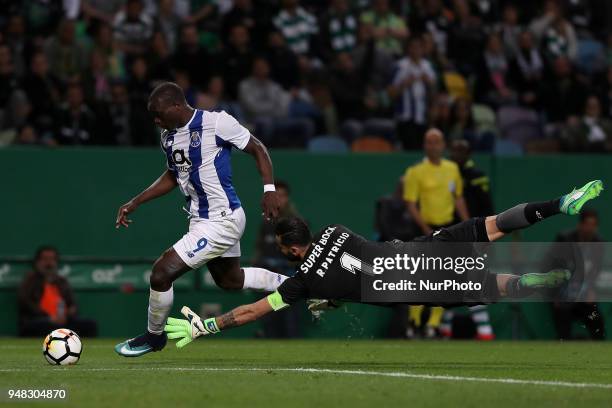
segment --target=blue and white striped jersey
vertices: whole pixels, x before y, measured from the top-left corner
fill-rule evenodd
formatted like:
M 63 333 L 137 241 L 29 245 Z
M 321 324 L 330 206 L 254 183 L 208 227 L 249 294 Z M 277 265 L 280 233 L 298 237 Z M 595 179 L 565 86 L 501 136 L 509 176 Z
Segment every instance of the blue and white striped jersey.
M 392 84 L 397 86 L 408 79 L 412 79 L 412 83 L 403 89 L 402 93 L 399 97 L 395 109 L 395 114 L 396 120 L 403 121 L 410 121 L 422 125 L 427 124 L 428 88 L 427 84 L 422 77 L 426 77 L 431 81 L 435 81 L 436 75 L 434 70 L 430 62 L 424 59 L 416 62 L 407 56 L 397 62 L 393 77 Z
M 186 126 L 169 131 L 163 131 L 161 139 L 161 145 L 166 155 L 168 168 L 176 177 L 181 192 L 186 196 L 188 204 L 187 209 L 192 216 L 203 218 L 212 218 L 239 208 L 241 204 L 232 183 L 231 154 L 232 146 L 243 150 L 250 140 L 250 132 L 245 128 L 233 117 L 225 112 L 211 112 L 197 109 Z

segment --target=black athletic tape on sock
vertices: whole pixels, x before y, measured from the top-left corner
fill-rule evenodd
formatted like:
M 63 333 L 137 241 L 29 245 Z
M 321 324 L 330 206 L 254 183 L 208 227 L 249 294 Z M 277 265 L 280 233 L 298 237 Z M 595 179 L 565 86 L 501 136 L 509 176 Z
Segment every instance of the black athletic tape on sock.
M 555 215 L 560 213 L 559 205 L 560 203 L 560 199 L 550 200 L 551 201 L 542 202 L 528 203 L 525 207 L 524 213 L 526 218 L 530 224 L 533 224 L 551 216 Z
M 520 278 L 517 276 L 513 276 L 507 281 L 506 286 L 506 292 L 508 297 L 511 298 L 518 298 L 519 296 L 519 288 L 518 283 Z
M 485 217 L 480 217 L 476 219 L 474 226 L 476 241 L 477 242 L 489 242 L 489 240 L 486 227 Z
M 524 298 L 534 294 L 536 290 L 530 287 L 525 286 L 521 284 L 521 276 L 514 276 L 510 278 L 506 285 L 506 290 L 508 298 Z
M 543 202 L 536 202 L 516 205 L 516 206 L 504 211 L 497 216 L 496 220 L 496 224 L 500 231 L 507 233 L 517 230 L 522 229 L 551 216 L 558 214 L 560 211 L 560 198 Z

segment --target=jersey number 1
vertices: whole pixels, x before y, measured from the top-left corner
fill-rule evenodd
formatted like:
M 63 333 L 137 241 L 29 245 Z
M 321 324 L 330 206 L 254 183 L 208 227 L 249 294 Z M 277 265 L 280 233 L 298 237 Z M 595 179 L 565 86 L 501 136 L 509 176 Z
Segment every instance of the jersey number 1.
M 340 261 L 341 266 L 345 269 L 354 274 L 356 274 L 356 270 L 366 274 L 371 275 L 373 274 L 373 270 L 372 266 L 364 262 L 360 259 L 355 257 L 345 251 L 341 256 Z

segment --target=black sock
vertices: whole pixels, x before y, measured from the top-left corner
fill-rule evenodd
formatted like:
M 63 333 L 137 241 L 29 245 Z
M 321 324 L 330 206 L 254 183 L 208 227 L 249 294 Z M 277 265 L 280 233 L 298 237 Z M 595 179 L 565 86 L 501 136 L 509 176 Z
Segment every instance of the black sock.
M 144 344 L 148 344 L 154 347 L 162 346 L 165 345 L 166 339 L 165 333 L 163 332 L 159 334 L 152 333 L 147 330 L 147 332 L 141 335 L 140 335 L 129 341 L 129 345 L 133 347 L 140 346 Z
M 525 206 L 524 213 L 527 220 L 532 224 L 542 220 L 549 217 L 560 213 L 560 198 L 558 198 L 553 200 L 542 202 L 529 203 Z
M 555 215 L 559 213 L 560 198 L 543 202 L 537 202 L 521 204 L 504 211 L 497 216 L 496 220 L 496 224 L 500 231 L 507 233 L 527 227 L 548 217 Z
M 536 291 L 532 288 L 523 286 L 520 281 L 520 276 L 512 276 L 508 281 L 506 285 L 507 298 L 523 298 L 532 295 Z

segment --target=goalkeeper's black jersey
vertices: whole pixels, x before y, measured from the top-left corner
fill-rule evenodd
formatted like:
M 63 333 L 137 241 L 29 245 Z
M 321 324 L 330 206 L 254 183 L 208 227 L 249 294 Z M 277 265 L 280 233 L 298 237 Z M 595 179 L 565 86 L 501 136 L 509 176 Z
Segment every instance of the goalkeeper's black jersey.
M 386 258 L 393 257 L 397 254 L 408 254 L 425 255 L 422 253 L 440 255 L 440 247 L 433 246 L 426 250 L 423 243 L 447 243 L 452 242 L 465 244 L 446 247 L 445 254 L 457 257 L 473 256 L 473 242 L 489 242 L 484 218 L 474 218 L 450 227 L 435 231 L 428 235 L 417 238 L 410 242 L 395 241 L 391 242 L 375 242 L 367 240 L 343 226 L 336 224 L 327 226 L 314 237 L 311 246 L 307 252 L 303 261 L 298 265 L 296 274 L 282 283 L 278 289 L 284 303 L 291 304 L 302 298 L 314 298 L 362 302 L 362 288 L 370 288 L 376 279 L 380 279 L 379 275 L 373 274 L 372 265 L 376 265 L 375 258 Z M 461 275 L 464 280 L 471 279 L 483 283 L 482 296 L 476 301 L 495 299 L 499 296 L 495 276 L 486 269 L 472 269 Z M 442 299 L 427 301 L 440 304 L 446 301 Z M 451 271 L 456 280 L 459 276 Z M 438 275 L 442 280 L 445 275 Z M 464 299 L 456 296 L 455 299 Z
M 360 302 L 361 279 L 360 262 L 365 253 L 371 254 L 379 252 L 376 247 L 380 247 L 380 252 L 385 252 L 383 248 L 388 243 L 379 243 L 369 241 L 341 225 L 336 224 L 325 227 L 313 238 L 312 243 L 303 260 L 297 267 L 296 274 L 282 283 L 277 289 L 286 304 L 291 304 L 300 299 L 313 298 L 342 300 Z M 372 264 L 368 260 L 363 261 Z

